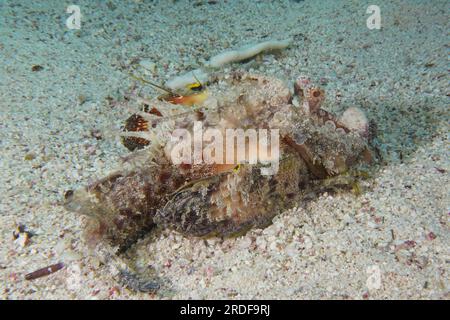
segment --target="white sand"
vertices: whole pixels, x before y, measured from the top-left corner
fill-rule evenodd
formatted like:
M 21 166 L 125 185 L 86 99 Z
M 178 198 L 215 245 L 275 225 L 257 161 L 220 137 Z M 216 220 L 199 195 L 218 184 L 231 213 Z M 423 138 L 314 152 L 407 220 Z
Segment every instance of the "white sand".
M 382 11 L 382 31 L 366 29 L 366 1 L 230 1 L 213 5 L 202 1 L 151 2 L 141 1 L 108 1 L 117 5 L 113 11 L 104 1 L 76 1 L 83 15 L 81 31 L 70 31 L 65 27 L 66 9 L 61 1 L 20 2 L 7 0 L 0 3 L 0 171 L 0 297 L 4 299 L 83 299 L 214 298 L 361 299 L 366 298 L 449 299 L 449 218 L 448 61 L 449 2 L 445 0 L 425 1 L 377 1 Z M 231 240 L 214 239 L 207 241 L 185 238 L 169 230 L 153 239 L 145 239 L 136 246 L 140 263 L 150 263 L 170 284 L 172 291 L 155 296 L 132 292 L 119 286 L 81 240 L 82 218 L 64 210 L 60 205 L 65 190 L 76 188 L 107 174 L 128 151 L 108 133 L 118 129 L 130 113 L 131 103 L 107 103 L 107 95 L 117 99 L 128 91 L 133 81 L 119 68 L 138 58 L 151 60 L 157 65 L 153 80 L 161 83 L 175 75 L 195 68 L 212 56 L 225 50 L 268 39 L 294 38 L 294 44 L 280 55 L 269 54 L 253 66 L 256 71 L 291 81 L 302 73 L 322 83 L 328 97 L 325 107 L 338 113 L 350 106 L 360 106 L 378 125 L 377 144 L 385 160 L 372 179 L 363 183 L 364 193 L 358 197 L 348 193 L 333 196 L 325 194 L 277 217 L 273 225 L 263 230 L 253 230 L 243 237 Z M 49 276 L 32 281 L 24 280 L 24 274 L 60 261 L 66 262 L 67 267 Z M 26 246 L 11 237 L 17 223 L 23 223 L 34 235 Z M 377 285 L 368 269 L 380 271 L 381 283 Z M 33 64 L 43 65 L 43 71 L 31 72 Z M 100 132 L 103 138 L 97 141 L 95 132 Z M 147 87 L 144 92 L 155 94 Z

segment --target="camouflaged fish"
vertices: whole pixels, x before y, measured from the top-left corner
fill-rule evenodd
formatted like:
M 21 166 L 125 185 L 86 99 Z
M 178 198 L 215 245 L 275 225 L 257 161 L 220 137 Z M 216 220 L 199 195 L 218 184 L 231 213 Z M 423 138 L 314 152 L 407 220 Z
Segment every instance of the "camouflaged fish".
M 323 90 L 313 86 L 307 78 L 299 77 L 295 82 L 293 91 L 278 79 L 236 71 L 231 74 L 214 77 L 207 89 L 184 96 L 148 100 L 144 110 L 133 115 L 126 121 L 123 136 L 123 144 L 133 152 L 119 165 L 119 169 L 103 179 L 66 195 L 65 205 L 67 209 L 91 217 L 87 235 L 110 248 L 116 248 L 119 255 L 156 226 L 173 229 L 185 235 L 202 237 L 239 235 L 252 228 L 260 228 L 270 224 L 274 216 L 299 204 L 303 196 L 332 178 L 348 171 L 362 162 L 367 163 L 371 161 L 371 154 L 368 143 L 369 127 L 367 119 L 360 109 L 351 107 L 338 118 L 320 107 L 325 97 Z M 239 164 L 207 163 L 193 164 L 184 163 L 174 164 L 170 153 L 175 146 L 171 134 L 175 129 L 182 128 L 192 132 L 197 121 L 202 121 L 203 128 L 213 128 L 223 132 L 229 128 L 262 128 L 279 130 L 279 161 L 277 174 L 263 175 L 261 169 L 268 164 L 243 162 Z M 155 291 L 159 286 L 155 281 L 145 282 L 124 266 L 120 271 L 126 285 L 141 291 Z M 188 97 L 188 105 L 183 104 L 183 97 Z

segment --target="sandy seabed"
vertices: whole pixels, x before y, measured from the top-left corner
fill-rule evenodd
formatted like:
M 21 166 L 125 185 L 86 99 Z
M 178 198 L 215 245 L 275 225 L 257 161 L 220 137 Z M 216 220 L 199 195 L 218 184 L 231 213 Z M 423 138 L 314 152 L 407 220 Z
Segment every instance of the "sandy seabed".
M 449 142 L 448 39 L 450 3 L 445 0 L 423 1 L 376 1 L 381 8 L 382 30 L 368 30 L 366 9 L 373 2 L 361 1 L 178 1 L 73 1 L 81 7 L 82 22 L 80 31 L 66 28 L 66 3 L 59 1 L 23 1 L 7 0 L 0 3 L 0 180 L 0 293 L 2 299 L 137 299 L 182 298 L 205 299 L 220 298 L 253 299 L 449 299 Z M 203 240 L 184 237 L 169 230 L 139 242 L 135 250 L 139 264 L 149 263 L 164 278 L 171 289 L 155 295 L 133 292 L 121 287 L 103 264 L 91 254 L 82 238 L 83 218 L 67 211 L 61 205 L 64 192 L 87 184 L 113 170 L 127 151 L 114 136 L 130 113 L 130 105 L 122 99 L 134 88 L 125 67 L 141 60 L 151 61 L 152 71 L 147 76 L 160 83 L 180 73 L 197 67 L 212 55 L 253 42 L 291 37 L 294 41 L 291 47 L 278 54 L 268 54 L 247 67 L 256 72 L 292 82 L 299 74 L 307 75 L 322 86 L 327 94 L 326 109 L 338 113 L 351 106 L 361 107 L 378 126 L 376 145 L 383 159 L 372 178 L 362 183 L 363 193 L 358 196 L 351 193 L 324 194 L 276 217 L 272 225 L 263 230 L 252 230 L 240 238 Z M 65 268 L 51 275 L 31 281 L 24 280 L 24 274 L 58 262 L 64 262 Z M 19 223 L 34 235 L 27 241 L 22 233 L 15 241 L 13 235 Z M 138 85 L 142 95 L 155 95 L 151 88 Z

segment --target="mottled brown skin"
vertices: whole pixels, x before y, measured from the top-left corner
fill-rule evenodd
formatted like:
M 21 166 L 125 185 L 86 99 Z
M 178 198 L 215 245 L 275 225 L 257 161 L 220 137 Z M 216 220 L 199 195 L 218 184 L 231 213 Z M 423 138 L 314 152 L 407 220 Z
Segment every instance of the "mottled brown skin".
M 214 84 L 208 89 L 215 103 L 206 101 L 203 109 L 194 109 L 186 114 L 186 106 L 170 106 L 167 101 L 154 100 L 153 108 L 160 113 L 154 116 L 176 127 L 191 129 L 193 120 L 199 119 L 199 112 L 206 127 L 225 128 L 275 128 L 280 130 L 281 156 L 278 174 L 271 176 L 260 175 L 260 165 L 242 164 L 237 171 L 234 165 L 173 165 L 163 149 L 169 144 L 160 135 L 157 141 L 147 141 L 141 137 L 124 137 L 124 144 L 131 150 L 146 146 L 143 150 L 134 153 L 130 159 L 139 159 L 98 182 L 69 194 L 66 200 L 66 209 L 93 217 L 90 233 L 92 238 L 98 238 L 110 246 L 124 250 L 155 226 L 171 228 L 187 235 L 198 236 L 229 236 L 240 234 L 253 227 L 263 227 L 269 224 L 275 215 L 298 204 L 303 195 L 322 180 L 346 171 L 357 163 L 369 152 L 367 141 L 357 133 L 352 132 L 333 115 L 319 108 L 325 96 L 323 91 L 310 85 L 303 77 L 295 83 L 295 93 L 303 107 L 295 107 L 292 103 L 293 98 L 287 87 L 279 80 L 236 72 L 227 80 Z M 142 117 L 132 116 L 127 121 L 128 131 L 154 130 L 158 134 L 158 125 L 148 126 Z M 142 287 L 129 284 L 140 282 L 133 278 L 127 284 L 142 291 Z
M 294 201 L 310 179 L 308 172 L 301 164 L 301 158 L 296 154 L 292 152 L 281 161 L 279 174 L 271 176 L 262 176 L 258 166 L 242 166 L 237 173 L 225 173 L 213 176 L 176 193 L 166 204 L 163 210 L 159 210 L 155 219 L 156 223 L 176 230 L 184 234 L 198 236 L 231 236 L 254 227 L 262 227 L 268 225 L 276 214 L 284 208 L 288 208 L 293 206 Z M 229 184 L 237 187 L 230 190 Z

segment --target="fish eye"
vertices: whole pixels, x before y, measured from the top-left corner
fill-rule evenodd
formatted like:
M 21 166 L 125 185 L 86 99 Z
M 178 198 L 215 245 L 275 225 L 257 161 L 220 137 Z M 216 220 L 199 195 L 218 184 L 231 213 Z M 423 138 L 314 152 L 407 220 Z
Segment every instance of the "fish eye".
M 190 90 L 195 91 L 202 91 L 204 88 L 202 84 L 200 83 L 194 83 L 189 85 L 186 87 Z

